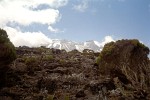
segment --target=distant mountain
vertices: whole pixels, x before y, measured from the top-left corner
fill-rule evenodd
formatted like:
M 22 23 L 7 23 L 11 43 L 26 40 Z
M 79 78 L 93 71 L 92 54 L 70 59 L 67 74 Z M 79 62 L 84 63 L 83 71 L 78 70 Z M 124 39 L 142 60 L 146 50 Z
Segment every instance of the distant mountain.
M 96 52 L 98 52 L 102 50 L 103 46 L 104 45 L 100 45 L 102 44 L 97 41 L 94 41 L 92 40 L 80 43 L 75 42 L 67 40 L 52 39 L 52 43 L 51 43 L 47 46 L 50 48 L 61 49 L 65 49 L 66 51 L 70 51 L 76 49 L 81 52 L 85 49 L 90 49 Z

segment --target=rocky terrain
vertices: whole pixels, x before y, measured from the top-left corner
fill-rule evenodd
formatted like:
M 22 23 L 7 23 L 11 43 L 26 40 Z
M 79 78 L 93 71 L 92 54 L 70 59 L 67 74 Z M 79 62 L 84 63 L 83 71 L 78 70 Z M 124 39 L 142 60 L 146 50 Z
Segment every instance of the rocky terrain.
M 129 84 L 125 84 L 120 81 L 118 77 L 112 78 L 108 75 L 100 75 L 99 68 L 96 62 L 97 56 L 98 58 L 99 53 L 95 53 L 91 50 L 86 49 L 82 53 L 75 50 L 68 52 L 64 50 L 54 49 L 49 49 L 44 47 L 34 48 L 22 47 L 18 47 L 20 48 L 16 48 L 17 55 L 17 59 L 11 64 L 6 76 L 6 86 L 0 89 L 0 100 L 146 100 L 150 99 L 150 96 L 147 90 L 137 89 Z

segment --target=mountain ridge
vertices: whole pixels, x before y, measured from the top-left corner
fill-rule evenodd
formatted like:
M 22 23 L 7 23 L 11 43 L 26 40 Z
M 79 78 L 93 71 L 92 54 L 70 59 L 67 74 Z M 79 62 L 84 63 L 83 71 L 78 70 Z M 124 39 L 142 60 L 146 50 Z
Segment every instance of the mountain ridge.
M 97 41 L 91 40 L 84 42 L 80 42 L 80 43 L 67 40 L 52 39 L 52 41 L 47 47 L 49 48 L 62 49 L 60 50 L 65 49 L 67 51 L 71 51 L 75 49 L 81 52 L 85 49 L 90 49 L 96 52 L 100 52 L 102 50 L 103 46 L 101 43 Z

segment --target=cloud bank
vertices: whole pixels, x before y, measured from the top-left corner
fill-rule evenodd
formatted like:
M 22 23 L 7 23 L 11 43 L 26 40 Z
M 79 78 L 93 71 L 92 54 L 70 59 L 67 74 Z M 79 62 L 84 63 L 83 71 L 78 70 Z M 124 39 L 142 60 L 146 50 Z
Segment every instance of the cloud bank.
M 7 32 L 11 41 L 13 42 L 15 46 L 19 46 L 24 45 L 32 47 L 35 46 L 47 45 L 48 44 L 51 42 L 51 39 L 49 38 L 43 33 L 39 31 L 40 32 L 22 32 L 21 28 L 20 30 L 20 25 L 25 27 L 30 25 L 34 23 L 44 25 L 46 25 L 48 30 L 51 32 L 56 33 L 61 32 L 59 29 L 55 28 L 52 27 L 52 25 L 58 22 L 61 18 L 60 13 L 58 9 L 59 8 L 68 4 L 68 0 L 0 0 L 0 15 L 1 13 L 0 20 L 0 27 L 5 29 Z M 16 22 L 17 26 L 16 25 L 12 27 L 11 24 L 15 24 Z M 9 24 L 11 25 L 8 25 Z
M 24 32 L 24 33 L 19 30 L 17 30 L 13 28 L 9 27 L 6 27 L 3 29 L 7 30 L 7 33 L 9 37 L 13 44 L 17 47 L 22 46 L 37 47 L 44 46 L 48 46 L 52 41 L 51 39 L 46 36 L 46 35 L 41 32 Z
M 105 36 L 104 40 L 99 44 L 103 47 L 105 44 L 110 42 L 115 41 L 111 36 Z
M 55 33 L 64 32 L 56 28 L 51 27 L 61 19 L 60 13 L 58 9 L 59 8 L 68 4 L 68 0 L 0 0 L 0 15 L 1 13 L 0 20 L 0 27 L 6 30 L 10 39 L 16 47 L 21 46 L 37 47 L 42 46 L 47 46 L 52 43 L 52 40 L 50 38 L 40 31 L 36 32 L 31 32 L 27 31 L 23 32 L 20 27 L 20 25 L 26 27 L 34 23 L 43 25 L 47 25 L 47 29 L 52 32 Z M 88 7 L 88 0 L 84 0 L 78 5 L 74 5 L 74 9 L 79 10 L 77 11 L 84 12 Z M 106 36 L 104 40 L 100 45 L 103 45 L 108 42 L 113 40 L 110 36 Z M 10 25 L 13 24 L 15 23 L 18 25 L 12 26 Z
M 55 23 L 59 20 L 60 15 L 58 10 L 55 8 L 58 8 L 67 4 L 67 0 L 1 0 L 0 3 L 0 11 L 2 16 L 0 16 L 0 22 L 1 26 L 4 25 L 6 25 L 8 22 L 11 23 L 15 22 L 21 25 L 27 26 L 33 23 L 35 23 L 51 25 Z M 39 9 L 37 8 L 41 5 L 46 5 L 50 7 L 43 9 Z M 35 9 L 37 10 L 34 10 Z

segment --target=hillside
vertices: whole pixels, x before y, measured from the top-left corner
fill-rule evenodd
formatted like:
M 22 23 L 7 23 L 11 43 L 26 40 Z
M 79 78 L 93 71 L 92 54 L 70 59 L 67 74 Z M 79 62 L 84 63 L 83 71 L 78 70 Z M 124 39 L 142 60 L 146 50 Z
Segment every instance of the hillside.
M 129 84 L 125 84 L 121 83 L 117 77 L 111 78 L 107 75 L 101 75 L 100 70 L 97 63 L 95 63 L 99 53 L 95 53 L 91 50 L 86 50 L 82 53 L 75 50 L 68 52 L 64 50 L 44 48 L 45 47 L 33 48 L 24 47 L 16 48 L 17 55 L 17 59 L 11 64 L 9 69 L 7 73 L 7 83 L 5 87 L 1 87 L 0 92 L 0 100 L 106 100 L 106 98 L 109 100 L 143 100 L 150 99 L 149 92 L 138 88 L 133 87 Z

